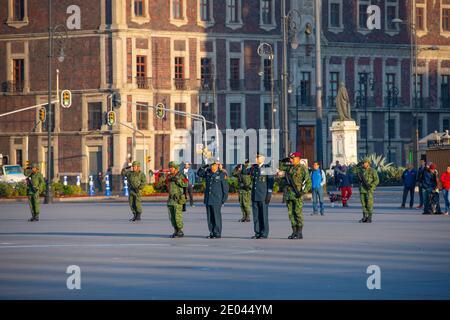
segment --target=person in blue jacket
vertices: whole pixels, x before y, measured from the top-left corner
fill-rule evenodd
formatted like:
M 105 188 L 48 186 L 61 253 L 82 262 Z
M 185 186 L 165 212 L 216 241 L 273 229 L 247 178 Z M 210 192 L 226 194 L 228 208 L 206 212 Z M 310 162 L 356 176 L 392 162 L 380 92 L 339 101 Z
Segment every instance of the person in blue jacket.
M 409 206 L 411 210 L 413 208 L 414 200 L 414 196 L 415 188 L 417 180 L 417 171 L 413 166 L 412 164 L 408 163 L 407 166 L 406 170 L 403 172 L 402 177 L 403 187 L 404 185 L 403 194 L 401 208 L 405 208 L 406 200 L 407 200 L 408 192 L 410 195 L 410 199 Z
M 189 162 L 185 162 L 184 165 L 183 174 L 187 177 L 188 181 L 187 194 L 188 192 L 190 205 L 192 207 L 194 207 L 193 190 L 196 180 L 196 175 L 194 171 L 190 166 L 190 164 Z

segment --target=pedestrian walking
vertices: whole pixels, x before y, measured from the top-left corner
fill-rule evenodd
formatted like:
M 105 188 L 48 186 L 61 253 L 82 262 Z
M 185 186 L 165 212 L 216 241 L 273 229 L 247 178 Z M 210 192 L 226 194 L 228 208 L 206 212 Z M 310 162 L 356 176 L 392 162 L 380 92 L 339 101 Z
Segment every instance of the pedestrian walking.
M 440 180 L 441 180 L 443 195 L 445 204 L 444 215 L 448 215 L 450 211 L 450 165 L 448 165 L 445 172 L 442 174 Z
M 421 158 L 419 167 L 417 171 L 417 183 L 419 191 L 419 201 L 420 199 L 419 205 L 415 208 L 419 209 L 423 208 L 424 204 L 423 191 L 423 187 L 424 173 L 426 169 L 426 162 L 423 158 L 422 160 Z
M 414 200 L 414 196 L 417 179 L 417 175 L 418 175 L 417 171 L 413 166 L 412 164 L 408 163 L 407 166 L 406 170 L 404 171 L 402 175 L 403 189 L 403 196 L 402 201 L 401 208 L 405 208 L 405 206 L 408 194 L 409 192 L 410 198 L 409 207 L 413 209 Z
M 344 207 L 348 207 L 348 202 L 352 195 L 352 182 L 353 176 L 347 166 L 341 166 L 341 171 L 338 175 L 338 182 L 341 193 L 341 195 L 342 199 L 341 199 L 343 208 Z
M 318 215 L 318 211 L 323 217 L 324 213 L 323 194 L 323 189 L 326 183 L 326 176 L 324 171 L 320 168 L 320 164 L 317 162 L 313 162 L 313 168 L 310 174 L 312 187 L 313 212 L 312 215 Z M 338 178 L 340 173 L 338 173 Z
M 221 209 L 228 197 L 228 186 L 227 177 L 223 171 L 219 169 L 219 161 L 214 161 L 209 165 L 203 165 L 197 172 L 198 176 L 205 179 L 206 185 L 204 195 L 204 203 L 206 207 L 208 227 L 210 234 L 206 237 L 210 239 L 221 238 L 222 230 L 222 220 Z
M 187 193 L 189 198 L 189 202 L 191 207 L 195 207 L 194 202 L 193 195 L 193 191 L 196 180 L 196 175 L 189 162 L 185 162 L 184 165 L 183 173 L 188 180 Z

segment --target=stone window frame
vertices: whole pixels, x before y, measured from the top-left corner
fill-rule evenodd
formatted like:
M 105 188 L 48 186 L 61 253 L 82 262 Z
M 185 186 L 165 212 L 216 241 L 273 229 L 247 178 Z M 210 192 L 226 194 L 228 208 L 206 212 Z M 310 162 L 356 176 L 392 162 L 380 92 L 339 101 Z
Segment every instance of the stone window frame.
M 440 132 L 444 132 L 444 129 L 443 124 L 444 120 L 448 120 L 450 123 L 450 115 L 449 115 L 445 113 L 440 113 L 439 116 L 439 130 Z
M 244 41 L 241 41 L 241 39 L 231 39 L 234 41 L 227 41 L 226 44 L 226 51 L 227 55 L 226 60 L 226 81 L 227 85 L 226 86 L 227 90 L 231 90 L 230 84 L 231 74 L 231 59 L 235 58 L 239 58 L 240 59 L 239 68 L 239 73 L 240 79 L 239 77 L 240 82 L 245 80 L 245 73 L 244 58 L 245 60 L 244 51 Z M 241 48 L 240 52 L 230 52 L 230 42 L 238 42 L 240 41 L 241 43 Z
M 82 110 L 82 126 L 81 131 L 89 132 L 89 125 L 88 121 L 89 113 L 89 103 L 101 103 L 102 105 L 101 111 L 104 116 L 108 110 L 108 106 L 107 97 L 101 94 L 83 94 L 81 98 L 82 100 L 81 104 Z M 105 121 L 102 121 L 101 129 L 98 131 L 104 131 L 109 129 Z M 59 109 L 61 108 L 56 108 Z
M 192 107 L 191 101 L 191 97 L 189 94 L 177 93 L 173 93 L 172 95 L 171 93 L 170 104 L 170 108 L 171 110 L 175 110 L 175 104 L 177 103 L 181 103 L 185 104 L 185 112 L 190 113 L 191 113 Z M 175 124 L 175 116 L 171 116 L 170 119 L 170 127 L 172 131 L 179 130 L 190 130 L 188 129 L 192 127 L 192 118 L 188 117 L 186 117 L 186 129 L 176 129 Z
M 399 113 L 394 110 L 391 109 L 390 120 L 394 120 L 395 122 L 395 131 L 393 136 L 391 139 L 391 149 L 393 146 L 393 141 L 400 139 L 400 117 Z M 384 115 L 385 127 L 384 134 L 384 138 L 386 142 L 386 144 L 389 139 L 388 131 L 388 124 L 389 116 L 388 112 L 385 112 Z M 386 152 L 387 150 L 387 143 L 386 145 Z
M 362 34 L 365 35 L 371 32 L 367 27 L 363 28 L 360 27 L 360 7 L 361 5 L 365 5 L 369 6 L 372 5 L 372 0 L 358 0 L 358 2 L 356 6 L 357 13 L 356 16 L 356 23 L 357 31 Z
M 186 25 L 188 23 L 187 16 L 187 1 L 185 0 L 171 0 L 169 1 L 170 19 L 170 23 L 178 27 Z M 182 12 L 183 16 L 182 19 L 175 18 L 173 14 L 173 10 L 174 6 L 173 5 L 173 1 L 180 1 L 182 5 Z
M 198 0 L 197 3 L 197 23 L 198 25 L 206 28 L 209 27 L 213 26 L 215 24 L 214 13 L 214 0 L 208 0 L 209 2 L 209 20 L 207 21 L 202 20 L 201 17 L 201 4 L 202 0 Z
M 446 108 L 444 109 L 443 106 L 441 98 L 442 94 L 441 90 L 442 80 L 442 76 L 447 75 L 450 77 L 450 67 L 442 67 L 442 60 L 438 60 L 438 65 L 437 72 L 438 76 L 437 83 L 437 96 L 439 100 L 439 108 L 444 110 L 447 110 Z
M 417 37 L 421 37 L 427 34 L 428 33 L 427 16 L 427 7 L 426 3 L 416 3 L 416 7 L 413 11 L 413 20 L 415 25 L 417 25 L 416 22 L 416 16 L 417 10 L 415 9 L 419 8 L 423 9 L 423 13 L 424 17 L 423 23 L 424 29 L 422 30 L 417 30 L 416 28 L 416 33 Z
M 24 2 L 24 19 L 21 21 L 15 21 L 14 18 L 14 0 L 8 0 L 8 15 L 6 23 L 9 27 L 12 27 L 18 29 L 28 25 L 29 24 L 28 9 L 28 0 L 23 0 Z
M 367 119 L 367 133 L 367 139 L 370 140 L 374 139 L 373 136 L 373 123 L 372 112 L 368 111 L 367 114 L 367 118 L 366 117 L 366 115 L 364 111 L 360 111 L 362 112 L 358 112 L 357 111 L 356 116 L 359 124 L 360 122 L 360 120 L 363 119 Z M 363 143 L 365 149 L 365 138 L 361 138 L 361 131 L 358 131 L 358 136 L 359 142 Z M 369 140 L 369 145 L 370 145 L 370 141 Z
M 135 13 L 135 9 L 134 4 L 135 6 L 135 0 L 131 0 L 131 21 L 141 25 L 146 23 L 150 22 L 149 5 L 149 0 L 142 0 L 144 6 L 143 11 L 143 16 L 136 16 Z
M 265 104 L 270 104 L 272 103 L 272 99 L 270 93 L 268 94 L 262 94 L 260 95 L 259 114 L 259 120 L 260 118 L 259 127 L 261 129 L 265 129 L 270 130 L 270 127 L 268 128 L 265 127 L 265 120 L 266 120 L 264 116 L 265 114 L 265 109 L 264 111 Z M 275 114 L 275 129 L 278 128 L 278 114 L 279 114 L 277 106 L 277 102 L 275 99 L 274 104 L 275 108 L 277 108 L 277 112 Z M 270 125 L 271 121 L 271 117 L 270 119 L 268 119 Z
M 171 37 L 170 52 L 170 76 L 171 90 L 176 91 L 176 87 L 174 82 L 175 76 L 175 57 L 184 57 L 184 79 L 187 83 L 187 79 L 190 79 L 190 56 L 189 51 L 190 53 L 189 39 L 180 37 Z M 175 41 L 181 41 L 185 41 L 185 50 L 183 51 L 175 50 Z
M 328 31 L 335 33 L 339 33 L 344 31 L 343 18 L 343 1 L 341 0 L 330 0 L 328 3 Z M 332 26 L 331 23 L 331 5 L 334 4 L 339 4 L 340 11 L 339 9 L 340 17 L 340 26 L 338 27 Z
M 231 28 L 229 29 L 235 30 L 240 28 L 243 26 L 242 13 L 242 0 L 226 0 L 226 24 L 225 22 L 226 27 Z M 238 21 L 236 22 L 230 21 L 231 18 L 229 8 L 229 2 L 231 1 L 236 1 L 237 8 L 238 12 Z
M 443 13 L 444 9 L 446 9 L 450 10 L 450 4 L 444 4 L 441 0 L 440 3 L 440 7 L 439 22 L 439 26 L 440 34 L 445 37 L 450 37 L 450 31 L 447 31 L 443 29 Z
M 277 27 L 275 9 L 276 11 L 276 5 L 275 7 L 276 0 L 271 0 L 271 23 L 269 24 L 265 24 L 263 21 L 263 14 L 262 7 L 263 1 L 259 1 L 260 3 L 260 20 L 259 27 L 262 29 L 266 31 L 270 31 L 276 28 Z
M 24 69 L 23 90 L 19 94 L 26 93 L 30 93 L 30 69 L 29 48 L 29 44 L 28 40 L 23 42 L 24 49 L 24 53 L 12 53 L 11 42 L 6 42 L 6 81 L 14 82 L 14 60 L 19 59 L 24 59 Z
M 245 94 L 230 94 L 226 96 L 226 127 L 227 129 L 231 129 L 231 112 L 230 108 L 232 103 L 240 103 L 241 105 L 241 114 L 240 112 L 241 117 L 240 121 L 241 127 L 237 129 L 243 129 L 245 132 L 246 128 L 246 103 Z
M 399 24 L 395 24 L 395 29 L 390 29 L 388 28 L 389 24 L 388 17 L 388 7 L 395 7 L 396 10 L 395 17 L 399 17 L 399 1 L 397 0 L 387 0 L 385 4 L 384 13 L 385 18 L 384 21 L 384 25 L 385 33 L 391 36 L 397 35 L 400 31 Z
M 137 56 L 146 56 L 146 77 L 151 79 L 149 85 L 151 89 L 152 84 L 152 80 L 153 63 L 151 54 L 152 50 L 152 43 L 151 38 L 145 38 L 148 42 L 148 48 L 146 49 L 137 48 L 136 42 L 137 38 L 133 37 L 132 40 L 132 89 L 138 89 L 137 78 Z M 143 90 L 148 90 L 147 88 Z

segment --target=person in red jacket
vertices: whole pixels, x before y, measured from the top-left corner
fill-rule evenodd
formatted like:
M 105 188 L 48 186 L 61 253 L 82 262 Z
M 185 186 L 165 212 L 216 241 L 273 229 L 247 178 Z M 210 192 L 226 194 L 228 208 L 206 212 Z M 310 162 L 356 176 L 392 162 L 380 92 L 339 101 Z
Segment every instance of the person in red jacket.
M 442 174 L 440 179 L 442 184 L 442 188 L 444 197 L 445 205 L 444 215 L 448 215 L 450 210 L 450 165 L 448 165 L 447 168 L 446 172 Z

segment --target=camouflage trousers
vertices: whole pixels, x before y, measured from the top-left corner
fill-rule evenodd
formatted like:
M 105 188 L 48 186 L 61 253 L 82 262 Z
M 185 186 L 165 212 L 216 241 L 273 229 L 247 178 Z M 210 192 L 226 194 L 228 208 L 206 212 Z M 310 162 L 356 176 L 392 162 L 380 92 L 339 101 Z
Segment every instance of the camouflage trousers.
M 169 219 L 174 229 L 178 229 L 179 230 L 183 229 L 183 216 L 182 209 L 183 205 L 182 204 L 179 204 L 175 205 L 168 205 L 168 207 Z
M 134 215 L 141 215 L 142 213 L 141 198 L 140 194 L 134 192 L 130 192 L 129 195 L 129 205 L 131 210 Z
M 250 219 L 251 207 L 251 192 L 249 191 L 239 191 L 239 202 L 242 214 L 244 219 Z
M 301 198 L 297 198 L 299 199 L 294 199 L 286 200 L 287 207 L 288 211 L 288 215 L 291 222 L 292 227 L 303 227 L 304 223 L 304 218 L 302 210 L 303 204 L 303 199 Z
M 363 215 L 365 217 L 372 217 L 373 211 L 373 207 L 374 201 L 373 192 L 362 192 L 364 193 L 360 193 L 360 200 L 362 205 Z
M 38 193 L 36 194 L 28 195 L 28 200 L 32 216 L 33 217 L 39 217 L 40 211 L 40 202 L 39 195 Z

